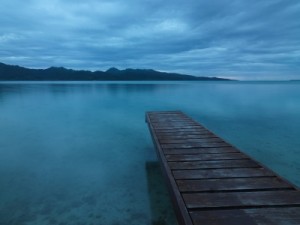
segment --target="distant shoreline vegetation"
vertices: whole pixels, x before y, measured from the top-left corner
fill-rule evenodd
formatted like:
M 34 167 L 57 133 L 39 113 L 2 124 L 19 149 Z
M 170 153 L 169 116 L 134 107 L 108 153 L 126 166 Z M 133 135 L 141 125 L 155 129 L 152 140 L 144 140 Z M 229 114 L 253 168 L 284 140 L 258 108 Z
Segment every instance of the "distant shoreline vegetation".
M 231 81 L 231 79 L 228 79 L 216 77 L 200 77 L 182 74 L 174 73 L 161 72 L 150 69 L 130 69 L 120 70 L 116 68 L 111 68 L 104 72 L 102 71 L 95 71 L 95 72 L 84 70 L 77 70 L 67 69 L 63 67 L 52 67 L 45 69 L 31 69 L 19 66 L 11 65 L 0 63 L 0 81 L 194 81 Z

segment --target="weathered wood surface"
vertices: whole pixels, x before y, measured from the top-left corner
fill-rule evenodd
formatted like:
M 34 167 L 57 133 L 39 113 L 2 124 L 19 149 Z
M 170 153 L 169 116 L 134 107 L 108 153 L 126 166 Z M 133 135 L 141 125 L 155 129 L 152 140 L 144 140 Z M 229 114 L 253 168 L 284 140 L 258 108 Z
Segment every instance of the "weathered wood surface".
M 165 179 L 167 183 L 179 224 L 213 225 L 300 225 L 300 192 L 297 188 L 254 160 L 214 134 L 181 112 L 177 111 L 169 112 L 146 112 L 146 118 L 163 172 Z

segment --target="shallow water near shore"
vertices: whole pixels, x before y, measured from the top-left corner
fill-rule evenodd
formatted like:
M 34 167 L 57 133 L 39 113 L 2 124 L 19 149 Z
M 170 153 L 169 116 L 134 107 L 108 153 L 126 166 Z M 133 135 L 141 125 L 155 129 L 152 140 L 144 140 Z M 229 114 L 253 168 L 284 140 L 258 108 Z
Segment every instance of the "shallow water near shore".
M 181 110 L 217 134 L 295 184 L 300 186 L 300 82 L 120 82 L 9 82 L 0 84 L 0 224 L 37 224 L 41 225 L 56 224 L 64 225 L 95 224 L 115 225 L 120 224 L 138 224 L 161 225 L 174 224 L 176 220 L 160 171 L 155 152 L 144 117 L 146 111 Z

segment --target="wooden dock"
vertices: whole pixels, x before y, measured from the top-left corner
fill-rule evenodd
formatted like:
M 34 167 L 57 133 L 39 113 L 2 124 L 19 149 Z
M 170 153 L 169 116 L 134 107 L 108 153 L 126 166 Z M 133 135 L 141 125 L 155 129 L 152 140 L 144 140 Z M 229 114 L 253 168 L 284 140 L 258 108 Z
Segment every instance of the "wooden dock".
M 179 225 L 286 225 L 300 225 L 300 191 L 294 186 L 251 158 L 223 140 L 183 113 L 178 111 L 171 111 L 167 112 L 146 112 L 146 118 L 163 172 L 171 197 Z

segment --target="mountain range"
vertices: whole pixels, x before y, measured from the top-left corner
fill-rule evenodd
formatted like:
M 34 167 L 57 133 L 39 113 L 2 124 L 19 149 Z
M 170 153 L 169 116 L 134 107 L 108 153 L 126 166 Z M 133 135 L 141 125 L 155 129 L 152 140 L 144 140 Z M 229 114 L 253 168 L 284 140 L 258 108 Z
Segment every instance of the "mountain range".
M 162 81 L 166 80 L 179 81 L 189 81 L 193 80 L 197 81 L 219 81 L 230 80 L 216 77 L 200 77 L 182 74 L 174 73 L 170 73 L 157 71 L 150 69 L 130 69 L 120 70 L 116 68 L 111 68 L 106 71 L 99 71 L 77 70 L 67 69 L 63 67 L 52 67 L 45 69 L 31 69 L 19 66 L 11 65 L 0 63 L 0 80 L 5 81 Z

